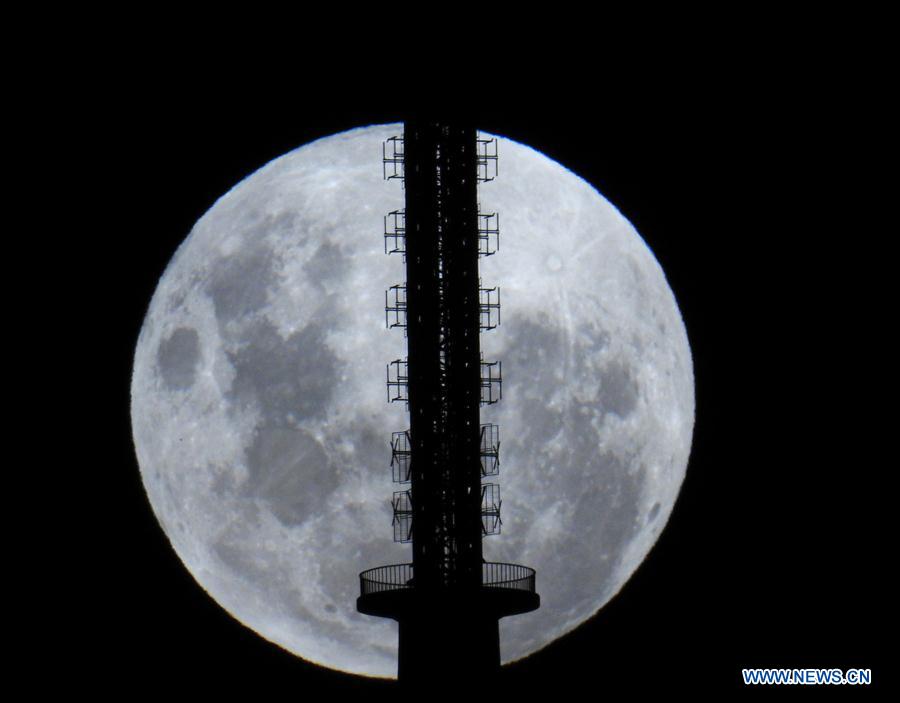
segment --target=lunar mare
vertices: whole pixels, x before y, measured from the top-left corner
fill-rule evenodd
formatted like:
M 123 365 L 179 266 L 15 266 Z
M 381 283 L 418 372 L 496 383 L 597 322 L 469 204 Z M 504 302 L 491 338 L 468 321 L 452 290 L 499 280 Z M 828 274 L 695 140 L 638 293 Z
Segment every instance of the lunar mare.
M 381 141 L 403 129 L 399 124 L 358 129 L 316 141 L 270 162 L 227 193 L 198 221 L 160 279 L 138 338 L 132 380 L 132 426 L 143 483 L 155 514 L 177 554 L 201 586 L 234 617 L 269 640 L 310 661 L 349 672 L 381 676 L 396 675 L 396 624 L 355 612 L 359 570 L 411 559 L 409 547 L 391 542 L 389 432 L 409 427 L 404 407 L 386 404 L 384 364 L 405 354 L 404 335 L 384 328 L 384 289 L 405 279 L 402 259 L 383 254 L 382 215 L 404 206 L 401 185 L 381 180 Z M 503 535 L 484 539 L 485 558 L 535 566 L 542 605 L 536 612 L 501 620 L 501 652 L 504 663 L 533 653 L 591 616 L 621 588 L 651 548 L 672 511 L 688 462 L 694 417 L 693 371 L 687 336 L 673 295 L 658 263 L 629 222 L 590 185 L 535 150 L 501 137 L 502 176 L 478 188 L 482 212 L 499 211 L 502 225 L 500 252 L 481 260 L 482 281 L 502 287 L 502 326 L 481 336 L 485 358 L 503 360 L 503 401 L 482 412 L 482 419 L 500 424 Z

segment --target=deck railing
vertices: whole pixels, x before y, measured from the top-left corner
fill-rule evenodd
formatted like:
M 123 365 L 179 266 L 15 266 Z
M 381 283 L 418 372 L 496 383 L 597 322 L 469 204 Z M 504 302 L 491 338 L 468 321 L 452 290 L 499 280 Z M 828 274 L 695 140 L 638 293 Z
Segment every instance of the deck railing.
M 377 567 L 360 573 L 360 591 L 363 596 L 375 593 L 408 589 L 413 588 L 413 566 L 411 562 Z M 535 593 L 535 570 L 529 567 L 509 563 L 483 562 L 482 567 L 482 585 L 487 588 L 510 589 Z

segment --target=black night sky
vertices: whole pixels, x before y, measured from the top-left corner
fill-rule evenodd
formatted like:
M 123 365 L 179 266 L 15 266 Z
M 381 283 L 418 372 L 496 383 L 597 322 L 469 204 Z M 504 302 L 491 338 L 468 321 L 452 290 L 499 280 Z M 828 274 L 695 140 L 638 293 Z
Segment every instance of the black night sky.
M 467 110 L 482 129 L 529 144 L 589 181 L 630 219 L 660 261 L 681 308 L 693 353 L 696 382 L 696 423 L 690 464 L 675 510 L 656 547 L 618 596 L 587 624 L 531 657 L 504 670 L 502 684 L 516 691 L 574 693 L 588 687 L 598 696 L 652 692 L 737 692 L 744 667 L 862 667 L 887 680 L 883 644 L 887 543 L 883 513 L 876 506 L 882 478 L 896 462 L 886 460 L 876 398 L 890 373 L 882 367 L 891 356 L 880 343 L 885 322 L 875 304 L 886 299 L 886 280 L 876 270 L 888 228 L 870 222 L 876 197 L 861 173 L 874 145 L 847 101 L 866 92 L 846 80 L 837 101 L 833 73 L 764 82 L 751 64 L 705 75 L 661 75 L 620 92 L 576 89 L 576 85 L 537 74 Z M 394 102 L 381 91 L 348 93 L 334 85 L 310 86 L 286 99 L 245 81 L 232 99 L 203 86 L 208 77 L 198 72 L 195 86 L 177 92 L 149 78 L 125 85 L 107 81 L 86 94 L 91 130 L 75 147 L 92 180 L 79 253 L 91 260 L 92 274 L 80 289 L 92 303 L 89 358 L 92 459 L 81 472 L 95 502 L 80 520 L 90 555 L 78 557 L 78 577 L 91 583 L 75 615 L 66 678 L 77 690 L 121 690 L 123 685 L 160 692 L 251 693 L 259 697 L 349 692 L 390 696 L 394 685 L 319 669 L 272 645 L 235 621 L 199 588 L 168 545 L 144 495 L 131 442 L 128 398 L 132 356 L 144 312 L 165 265 L 194 223 L 225 190 L 273 158 L 313 139 L 357 126 L 399 120 L 411 105 L 458 113 L 459 100 Z

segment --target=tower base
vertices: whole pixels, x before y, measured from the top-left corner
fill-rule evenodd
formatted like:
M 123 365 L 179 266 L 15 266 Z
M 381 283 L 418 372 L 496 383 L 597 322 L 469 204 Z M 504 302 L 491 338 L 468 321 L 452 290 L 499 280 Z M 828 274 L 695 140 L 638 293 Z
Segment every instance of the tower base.
M 392 618 L 399 623 L 398 677 L 402 686 L 418 688 L 427 685 L 430 689 L 441 688 L 454 690 L 459 686 L 470 686 L 474 683 L 488 681 L 498 673 L 500 668 L 499 618 L 532 611 L 540 606 L 540 596 L 532 590 L 491 586 L 484 586 L 473 591 L 421 592 L 414 588 L 378 591 L 362 595 L 357 599 L 357 611 L 369 615 Z

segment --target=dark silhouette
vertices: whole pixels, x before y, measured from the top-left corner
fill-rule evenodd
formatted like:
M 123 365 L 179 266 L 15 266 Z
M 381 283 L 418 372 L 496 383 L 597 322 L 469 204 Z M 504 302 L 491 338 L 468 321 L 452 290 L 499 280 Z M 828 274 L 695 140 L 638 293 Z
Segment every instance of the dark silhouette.
M 401 685 L 417 688 L 425 684 L 446 690 L 484 681 L 500 670 L 498 619 L 539 608 L 534 570 L 522 565 L 484 562 L 481 537 L 501 531 L 499 485 L 481 481 L 499 470 L 499 433 L 496 425 L 480 423 L 480 406 L 500 400 L 501 364 L 482 360 L 479 333 L 499 324 L 499 288 L 481 288 L 478 272 L 479 257 L 495 253 L 498 234 L 495 216 L 478 213 L 477 183 L 492 179 L 496 171 L 496 141 L 478 138 L 473 126 L 415 119 L 406 121 L 403 134 L 384 143 L 384 177 L 404 179 L 405 208 L 386 217 L 385 249 L 405 255 L 407 283 L 390 288 L 386 298 L 387 326 L 406 329 L 409 356 L 388 365 L 389 400 L 407 402 L 411 429 L 394 433 L 391 444 L 394 480 L 411 486 L 393 495 L 395 541 L 412 542 L 413 562 L 379 567 L 360 573 L 361 593 L 357 601 L 358 611 L 399 621 L 399 677 Z

